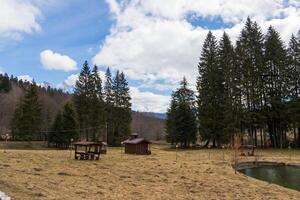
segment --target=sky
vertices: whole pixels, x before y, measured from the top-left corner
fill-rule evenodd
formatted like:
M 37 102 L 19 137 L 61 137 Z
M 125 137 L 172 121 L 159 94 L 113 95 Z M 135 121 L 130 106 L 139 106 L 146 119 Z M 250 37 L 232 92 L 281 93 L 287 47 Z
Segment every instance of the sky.
M 83 63 L 86 59 L 92 67 L 95 64 L 99 66 L 101 78 L 109 66 L 113 72 L 119 70 L 124 72 L 129 82 L 133 106 L 133 110 L 152 112 L 165 112 L 169 104 L 172 91 L 177 88 L 184 75 L 190 83 L 190 87 L 194 90 L 197 76 L 197 67 L 203 42 L 210 29 L 218 39 L 225 30 L 235 43 L 248 16 L 257 21 L 264 33 L 271 24 L 280 32 L 283 41 L 287 44 L 292 34 L 296 34 L 300 29 L 300 0 L 162 0 L 29 0 L 0 0 L 0 73 L 7 73 L 29 81 L 35 80 L 38 84 L 49 84 L 53 87 L 71 90 L 75 83 Z

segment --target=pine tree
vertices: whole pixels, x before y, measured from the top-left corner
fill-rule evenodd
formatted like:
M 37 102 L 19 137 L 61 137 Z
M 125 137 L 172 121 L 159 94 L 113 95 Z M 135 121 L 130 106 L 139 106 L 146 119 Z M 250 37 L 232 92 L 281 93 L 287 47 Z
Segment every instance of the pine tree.
M 84 63 L 78 79 L 76 82 L 73 99 L 76 109 L 78 116 L 79 126 L 82 131 L 81 132 L 85 134 L 86 140 L 89 140 L 89 134 L 88 130 L 86 130 L 90 125 L 90 117 L 89 119 L 91 108 L 91 92 L 92 88 L 91 83 L 91 73 L 87 61 L 84 62 Z
M 7 74 L 5 73 L 4 75 L 0 74 L 0 93 L 8 93 L 11 89 L 12 85 L 11 87 L 11 83 L 10 80 Z
M 263 35 L 259 27 L 256 22 L 253 22 L 248 18 L 239 38 L 236 45 L 237 61 L 238 68 L 240 69 L 242 95 L 241 102 L 244 104 L 245 112 L 243 112 L 242 123 L 242 131 L 246 129 L 250 136 L 252 144 L 257 145 L 257 128 L 262 128 L 260 122 L 262 119 L 262 112 L 264 105 L 263 97 L 264 89 L 264 83 L 262 78 L 265 70 L 264 64 L 263 49 Z
M 121 117 L 120 119 L 121 123 L 122 121 L 120 129 L 121 137 L 122 140 L 126 138 L 127 138 L 131 131 L 131 123 L 132 119 L 131 114 L 131 103 L 130 90 L 128 84 L 128 83 L 123 72 L 122 73 L 121 71 L 119 80 L 120 82 L 120 98 L 119 107 L 116 107 L 120 109 L 121 113 L 119 113 Z
M 104 91 L 105 101 L 107 105 L 112 105 L 113 103 L 113 97 L 112 84 L 112 80 L 111 73 L 109 68 L 108 67 L 105 75 L 106 81 L 105 79 Z
M 290 73 L 291 71 L 290 77 L 291 83 L 290 81 L 291 93 L 290 95 L 294 98 L 296 97 L 300 97 L 300 30 L 299 32 L 299 38 L 298 38 L 293 35 L 292 36 L 289 43 L 288 55 L 289 65 Z
M 24 140 L 28 141 L 33 140 L 39 140 L 40 138 L 40 129 L 42 126 L 41 114 L 41 110 L 42 106 L 39 100 L 38 95 L 37 87 L 34 82 L 30 87 L 28 91 L 26 93 L 23 99 L 21 99 L 19 106 L 16 110 L 13 118 L 12 125 L 13 130 L 15 139 L 20 140 Z
M 106 119 L 106 126 L 107 140 L 109 144 L 113 144 L 114 139 L 113 120 L 113 103 L 114 99 L 113 97 L 112 80 L 111 73 L 109 68 L 108 67 L 105 75 L 104 94 L 105 103 Z
M 219 46 L 218 54 L 219 64 L 222 72 L 223 70 L 224 90 L 224 102 L 225 100 L 224 107 L 225 107 L 224 112 L 225 117 L 223 121 L 225 129 L 222 135 L 222 141 L 227 141 L 232 138 L 234 133 L 240 132 L 240 119 L 242 110 L 241 103 L 240 78 L 239 69 L 236 64 L 234 47 L 233 46 L 228 35 L 224 32 L 223 36 L 220 41 Z
M 265 60 L 267 71 L 267 76 L 265 77 L 266 85 L 265 84 L 266 90 L 267 100 L 266 105 L 268 109 L 268 125 L 269 131 L 273 140 L 272 142 L 275 147 L 283 146 L 284 138 L 284 133 L 287 129 L 287 120 L 286 106 L 283 101 L 288 97 L 288 81 L 287 76 L 288 72 L 287 63 L 287 58 L 286 51 L 278 33 L 273 27 L 269 27 L 265 42 Z
M 172 94 L 172 98 L 170 107 L 167 112 L 166 129 L 167 134 L 166 139 L 173 144 L 180 144 L 181 147 L 185 148 L 189 147 L 191 143 L 195 144 L 197 137 L 197 125 L 195 109 L 195 99 L 193 91 L 187 88 L 188 83 L 185 78 L 184 78 L 180 85 L 180 87 Z
M 70 143 L 71 139 L 78 140 L 79 136 L 78 130 L 78 126 L 77 115 L 72 103 L 68 102 L 64 105 L 62 116 L 62 122 L 64 133 L 64 144 L 65 142 L 68 146 Z
M 78 124 L 77 119 L 76 112 L 73 106 L 70 102 L 67 102 L 64 106 L 62 112 L 60 110 L 57 114 L 54 121 L 52 126 L 52 130 L 50 131 L 49 138 L 48 137 L 49 144 L 55 144 L 56 147 L 64 148 L 68 148 L 72 139 L 75 141 L 79 139 Z
M 211 140 L 214 146 L 220 145 L 222 141 L 222 134 L 224 134 L 224 125 L 223 121 L 224 117 L 224 79 L 222 67 L 220 67 L 218 57 L 218 48 L 216 39 L 210 31 L 205 40 L 202 51 L 199 64 L 198 66 L 199 74 L 197 81 L 197 87 L 198 95 L 197 99 L 198 109 L 198 116 L 200 128 L 199 131 L 201 136 L 203 140 L 207 140 L 207 145 Z
M 63 134 L 62 130 L 63 130 L 62 114 L 60 110 L 56 115 L 52 125 L 52 127 L 49 133 L 48 140 L 48 144 L 50 147 L 53 143 L 56 147 L 62 147 L 64 141 Z
M 176 103 L 174 95 L 172 95 L 172 99 L 170 105 L 170 106 L 167 111 L 166 116 L 166 141 L 170 143 L 172 145 L 176 144 L 179 140 L 176 135 L 176 123 L 175 119 L 176 107 L 177 106 Z
M 112 132 L 110 136 L 111 140 L 110 141 L 112 145 L 120 145 L 120 142 L 124 139 L 130 134 L 131 112 L 131 105 L 130 101 L 131 99 L 130 97 L 128 84 L 124 74 L 117 71 L 113 79 L 112 84 L 112 95 L 113 99 L 112 110 Z
M 90 90 L 91 96 L 91 102 L 90 119 L 90 124 L 93 128 L 92 131 L 92 137 L 93 141 L 99 140 L 102 135 L 102 140 L 103 138 L 103 133 L 102 131 L 105 125 L 105 112 L 103 96 L 102 87 L 102 81 L 99 75 L 98 69 L 99 68 L 95 65 L 90 76 L 91 92 Z
M 299 36 L 298 38 L 293 35 L 292 36 L 289 43 L 288 55 L 289 65 L 290 74 L 289 75 L 290 79 L 289 84 L 291 90 L 290 92 L 290 96 L 291 100 L 289 105 L 288 112 L 291 118 L 291 126 L 293 130 L 294 136 L 294 142 L 299 148 L 300 146 L 300 93 L 300 33 L 299 31 Z

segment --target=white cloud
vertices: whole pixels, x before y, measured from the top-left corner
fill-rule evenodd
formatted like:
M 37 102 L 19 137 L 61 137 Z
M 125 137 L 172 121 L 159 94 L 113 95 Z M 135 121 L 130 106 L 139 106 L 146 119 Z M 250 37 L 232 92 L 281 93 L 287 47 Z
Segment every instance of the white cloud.
M 48 70 L 62 70 L 67 72 L 68 71 L 76 70 L 77 68 L 77 64 L 73 59 L 66 55 L 62 55 L 51 50 L 45 50 L 40 53 L 40 60 L 44 68 Z
M 19 75 L 21 76 L 17 76 L 18 80 L 26 81 L 29 82 L 33 82 L 33 78 L 31 76 L 27 75 Z
M 22 39 L 22 33 L 28 33 L 28 34 L 42 30 L 37 20 L 41 15 L 41 10 L 37 7 L 31 2 L 27 0 L 22 1 L 20 0 L 0 0 L 0 39 L 9 39 L 18 40 Z
M 170 100 L 170 96 L 156 94 L 151 92 L 145 91 L 147 92 L 141 92 L 138 88 L 134 87 L 130 87 L 130 92 L 132 99 L 133 110 L 139 111 L 154 112 L 165 112 Z
M 73 74 L 69 76 L 68 76 L 66 80 L 65 80 L 61 83 L 57 85 L 57 88 L 60 88 L 66 91 L 72 91 L 74 89 L 77 79 L 78 81 L 79 74 Z M 98 72 L 98 73 L 102 81 L 103 83 L 105 79 L 105 72 L 101 71 Z
M 76 82 L 78 79 L 79 74 L 72 74 L 74 75 L 70 75 L 63 83 L 67 86 L 70 87 L 74 87 Z
M 296 22 L 300 20 L 300 9 L 295 7 L 295 0 L 290 1 L 276 0 L 254 0 L 249 4 L 249 0 L 163 0 L 165 1 L 157 0 L 145 1 L 139 0 L 125 1 L 107 0 L 112 14 L 115 20 L 115 24 L 111 29 L 111 33 L 106 38 L 99 51 L 93 59 L 94 63 L 101 65 L 107 65 L 115 69 L 124 70 L 130 79 L 149 81 L 148 79 L 155 81 L 168 79 L 179 80 L 185 75 L 193 84 L 195 81 L 195 77 L 197 73 L 197 63 L 199 58 L 202 45 L 208 31 L 206 27 L 195 27 L 189 20 L 189 16 L 206 18 L 208 21 L 218 17 L 228 23 L 232 24 L 232 27 L 225 29 L 233 40 L 237 38 L 244 24 L 246 17 L 250 16 L 262 26 L 263 30 L 267 29 L 269 25 L 272 25 L 280 31 L 284 40 L 287 41 L 292 33 L 296 32 L 300 28 L 300 24 Z M 224 30 L 224 28 L 213 30 L 215 36 L 221 36 Z
M 296 33 L 300 28 L 300 4 L 298 0 L 252 0 L 250 4 L 248 0 L 150 0 L 106 0 L 110 8 L 111 14 L 115 22 L 100 48 L 99 52 L 94 56 L 93 61 L 95 64 L 109 66 L 113 69 L 123 70 L 130 79 L 143 81 L 139 88 L 147 88 L 151 87 L 159 91 L 167 91 L 175 86 L 185 75 L 191 86 L 195 85 L 197 73 L 197 65 L 200 55 L 203 42 L 209 30 L 204 26 L 196 26 L 192 24 L 190 19 L 204 18 L 209 22 L 220 18 L 224 23 L 230 24 L 230 28 L 217 28 L 212 31 L 219 38 L 222 34 L 224 30 L 228 33 L 233 41 L 235 41 L 244 25 L 247 15 L 258 22 L 264 32 L 267 30 L 268 26 L 273 25 L 281 34 L 284 41 L 288 41 L 292 33 Z

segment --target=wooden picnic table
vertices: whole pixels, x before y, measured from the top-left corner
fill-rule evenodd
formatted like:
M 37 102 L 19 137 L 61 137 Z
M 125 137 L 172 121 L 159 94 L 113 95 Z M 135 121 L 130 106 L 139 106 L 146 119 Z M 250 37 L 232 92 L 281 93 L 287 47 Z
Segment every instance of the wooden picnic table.
M 106 147 L 105 143 L 101 142 L 97 142 L 81 141 L 82 142 L 77 142 L 73 144 L 75 148 L 75 159 L 78 160 L 99 160 L 101 152 L 102 153 L 106 153 Z

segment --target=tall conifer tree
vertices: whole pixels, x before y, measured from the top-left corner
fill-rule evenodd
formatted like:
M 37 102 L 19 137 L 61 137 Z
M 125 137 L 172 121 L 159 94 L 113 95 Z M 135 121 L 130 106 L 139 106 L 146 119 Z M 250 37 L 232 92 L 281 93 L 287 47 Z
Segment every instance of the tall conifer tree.
M 278 33 L 273 27 L 269 27 L 266 37 L 265 44 L 265 60 L 266 68 L 265 83 L 267 99 L 266 105 L 268 109 L 267 118 L 268 116 L 268 128 L 271 135 L 272 141 L 274 147 L 282 147 L 284 138 L 284 133 L 287 129 L 288 122 L 285 120 L 287 119 L 286 106 L 283 100 L 287 99 L 289 91 L 288 80 L 288 76 L 289 72 L 287 62 L 287 58 L 286 51 Z
M 16 110 L 13 118 L 12 125 L 13 130 L 15 138 L 15 139 L 22 140 L 39 140 L 40 138 L 40 130 L 42 126 L 41 114 L 41 110 L 42 106 L 38 97 L 38 93 L 36 84 L 34 83 L 33 82 L 28 90 L 25 95 L 23 99 L 21 99 L 19 106 Z
M 90 78 L 91 92 L 90 90 L 91 95 L 90 99 L 91 103 L 90 117 L 90 124 L 92 128 L 92 140 L 96 141 L 102 139 L 103 139 L 104 135 L 103 136 L 104 132 L 103 131 L 105 127 L 105 107 L 103 97 L 102 85 L 102 81 L 99 75 L 98 67 L 95 65 L 91 73 Z
M 198 116 L 200 128 L 199 132 L 202 139 L 213 142 L 213 146 L 221 145 L 222 136 L 224 129 L 224 125 L 223 121 L 224 117 L 224 83 L 223 69 L 219 66 L 218 52 L 218 48 L 216 39 L 211 32 L 209 32 L 204 42 L 200 59 L 199 66 L 198 64 L 199 75 L 197 81 L 197 87 L 198 95 L 197 99 L 198 109 Z
M 76 83 L 74 91 L 74 95 L 73 99 L 76 109 L 78 116 L 79 126 L 81 130 L 81 134 L 85 134 L 86 139 L 89 140 L 89 133 L 87 129 L 86 128 L 90 126 L 89 119 L 90 112 L 91 108 L 91 78 L 90 80 L 91 73 L 87 61 L 85 61 L 82 69 L 79 76 L 78 81 L 76 81 Z
M 246 130 L 249 135 L 251 139 L 251 144 L 257 145 L 257 128 L 261 128 L 261 123 L 262 112 L 264 104 L 263 98 L 264 90 L 264 83 L 262 77 L 264 73 L 265 69 L 264 65 L 263 48 L 263 35 L 259 27 L 256 22 L 252 22 L 250 18 L 247 19 L 244 29 L 242 30 L 236 46 L 237 63 L 239 70 L 240 68 L 242 98 L 241 101 L 244 105 L 245 110 L 244 114 L 242 118 L 242 130 Z
M 190 144 L 195 144 L 197 137 L 197 123 L 196 119 L 195 100 L 194 92 L 188 88 L 188 83 L 184 77 L 181 83 L 180 82 L 180 87 L 172 94 L 172 98 L 170 107 L 167 113 L 166 128 L 167 134 L 166 139 L 173 144 L 180 144 L 181 147 L 186 148 L 190 146 Z
M 239 69 L 236 64 L 234 47 L 233 46 L 228 35 L 224 32 L 223 36 L 220 41 L 219 46 L 218 56 L 220 68 L 221 68 L 223 72 L 224 86 L 224 108 L 225 106 L 224 113 L 224 118 L 223 122 L 225 127 L 224 132 L 221 136 L 223 142 L 227 141 L 232 138 L 234 133 L 240 132 L 240 120 L 242 109 L 241 103 L 240 78 Z

